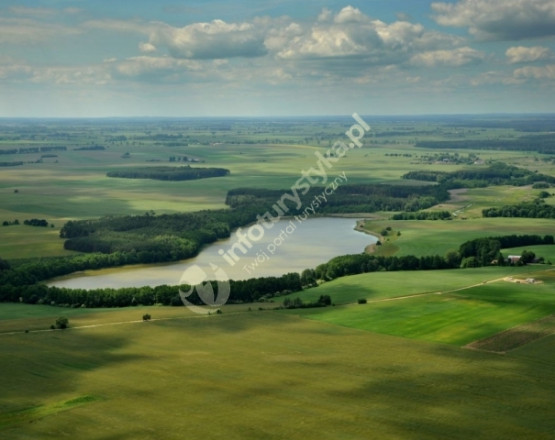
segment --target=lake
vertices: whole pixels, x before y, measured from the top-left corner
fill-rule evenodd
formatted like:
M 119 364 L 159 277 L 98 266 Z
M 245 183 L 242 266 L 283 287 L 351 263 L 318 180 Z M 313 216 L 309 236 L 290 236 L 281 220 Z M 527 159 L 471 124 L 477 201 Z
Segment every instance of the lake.
M 201 280 L 188 280 L 188 274 L 198 274 L 199 267 L 213 279 L 244 279 L 269 276 L 279 276 L 289 272 L 301 272 L 307 268 L 314 268 L 336 256 L 347 254 L 362 253 L 367 246 L 376 242 L 376 237 L 355 230 L 356 220 L 352 218 L 322 217 L 303 220 L 294 218 L 277 221 L 271 229 L 240 227 L 244 239 L 239 244 L 236 232 L 232 233 L 229 239 L 218 241 L 203 248 L 197 257 L 172 263 L 126 266 L 115 268 L 85 271 L 52 280 L 48 285 L 62 287 L 87 289 L 153 286 L 162 285 L 195 284 Z

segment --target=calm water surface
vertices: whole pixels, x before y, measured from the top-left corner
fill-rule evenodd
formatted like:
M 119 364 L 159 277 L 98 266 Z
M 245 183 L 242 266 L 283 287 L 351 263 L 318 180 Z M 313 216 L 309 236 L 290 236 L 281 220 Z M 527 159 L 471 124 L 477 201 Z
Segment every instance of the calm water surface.
M 132 287 L 166 285 L 176 285 L 187 281 L 181 277 L 194 266 L 199 266 L 209 273 L 213 264 L 224 271 L 218 271 L 220 278 L 241 279 L 269 276 L 277 276 L 290 272 L 301 272 L 307 268 L 313 268 L 339 255 L 364 252 L 365 247 L 376 242 L 376 237 L 355 230 L 356 220 L 351 218 L 310 218 L 301 223 L 295 219 L 281 220 L 270 229 L 264 230 L 262 238 L 261 229 L 242 228 L 242 232 L 248 235 L 244 242 L 244 251 L 236 247 L 236 260 L 229 256 L 231 247 L 239 240 L 234 232 L 229 239 L 216 242 L 207 246 L 194 258 L 178 262 L 166 264 L 137 265 L 81 272 L 54 280 L 47 284 L 55 286 L 86 289 Z M 249 249 L 247 243 L 254 245 Z M 225 259 L 221 254 L 228 255 Z

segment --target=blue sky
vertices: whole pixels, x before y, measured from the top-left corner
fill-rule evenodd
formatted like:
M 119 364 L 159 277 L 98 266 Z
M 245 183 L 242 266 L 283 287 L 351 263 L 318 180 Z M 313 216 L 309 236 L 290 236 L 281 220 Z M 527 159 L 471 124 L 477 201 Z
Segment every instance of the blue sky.
M 0 1 L 0 117 L 211 116 L 255 116 L 368 114 L 383 115 L 406 114 L 555 112 L 555 0 L 453 0 L 449 1 L 397 0 L 311 0 L 231 1 L 217 0 L 169 1 L 65 0 Z

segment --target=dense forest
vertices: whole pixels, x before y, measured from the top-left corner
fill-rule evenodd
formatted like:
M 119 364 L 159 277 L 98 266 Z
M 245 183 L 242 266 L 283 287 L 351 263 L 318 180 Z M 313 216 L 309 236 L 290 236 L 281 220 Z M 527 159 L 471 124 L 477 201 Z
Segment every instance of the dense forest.
M 436 182 L 443 187 L 450 189 L 459 188 L 483 187 L 495 185 L 506 185 L 521 186 L 533 184 L 537 182 L 542 182 L 555 184 L 555 177 L 532 172 L 528 170 L 505 164 L 500 162 L 496 162 L 486 167 L 481 167 L 477 166 L 449 173 L 445 172 L 428 170 L 424 171 L 412 171 L 407 173 L 402 176 L 404 179 L 408 179 L 421 181 Z
M 493 207 L 482 210 L 483 217 L 514 217 L 537 218 L 548 218 L 555 219 L 555 206 L 549 205 L 542 199 L 536 199 L 535 201 L 522 203 L 513 205 L 508 205 L 498 208 Z
M 370 184 L 362 184 L 358 185 L 341 185 L 332 194 L 326 195 L 327 201 L 318 207 L 318 213 L 341 213 L 391 211 L 407 211 L 412 212 L 428 208 L 438 203 L 448 200 L 449 195 L 446 189 L 433 185 L 412 186 L 402 185 Z M 268 210 L 287 193 L 292 191 L 247 188 L 232 189 L 227 193 L 226 204 L 235 209 L 242 209 L 247 206 L 257 206 L 262 207 L 260 211 Z M 299 193 L 301 207 L 297 208 L 292 202 L 287 205 L 289 215 L 300 213 L 325 191 L 323 187 L 311 187 L 305 194 Z
M 96 220 L 70 221 L 63 226 L 59 236 L 66 239 L 64 245 L 65 249 L 83 252 L 98 252 L 108 254 L 119 252 L 140 263 L 174 261 L 195 256 L 203 244 L 211 243 L 219 239 L 229 237 L 231 230 L 256 220 L 257 210 L 253 208 L 243 210 L 224 210 L 202 211 L 191 213 L 155 215 L 151 213 L 135 216 L 104 217 Z
M 135 179 L 150 179 L 172 181 L 194 180 L 199 179 L 225 176 L 229 174 L 229 170 L 222 168 L 199 168 L 187 166 L 176 167 L 164 166 L 157 166 L 155 167 L 135 167 L 118 170 L 110 171 L 107 174 L 108 177 Z

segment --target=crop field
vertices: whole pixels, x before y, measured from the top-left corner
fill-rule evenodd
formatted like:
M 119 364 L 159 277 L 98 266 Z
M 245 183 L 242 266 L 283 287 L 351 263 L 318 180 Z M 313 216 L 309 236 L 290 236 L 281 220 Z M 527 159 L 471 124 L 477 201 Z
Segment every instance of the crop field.
M 555 272 L 540 269 L 517 272 L 512 268 L 488 271 L 482 270 L 478 277 L 472 270 L 444 271 L 420 272 L 413 277 L 412 272 L 366 274 L 339 279 L 315 290 L 316 293 L 327 294 L 340 305 L 345 294 L 348 304 L 327 308 L 293 310 L 288 312 L 334 324 L 376 332 L 449 344 L 464 345 L 526 322 L 536 320 L 555 313 Z M 365 304 L 353 304 L 356 293 L 369 302 Z M 529 277 L 541 282 L 528 285 L 525 281 Z M 504 280 L 510 277 L 523 282 L 519 283 Z
M 104 324 L 137 320 L 146 309 L 156 318 L 160 308 L 99 312 L 95 327 L 77 328 L 91 323 L 93 314 L 73 316 L 70 321 L 75 328 L 62 331 L 0 335 L 3 364 L 0 430 L 3 438 L 69 438 L 92 439 L 132 438 L 193 438 L 205 435 L 212 439 L 311 438 L 367 438 L 368 433 L 383 439 L 423 438 L 432 439 L 552 438 L 554 426 L 550 413 L 553 402 L 553 357 L 553 338 L 540 340 L 536 351 L 533 344 L 507 357 L 368 332 L 290 316 L 273 311 L 230 313 L 205 317 L 193 316 L 182 308 L 169 309 L 176 319 L 109 325 Z M 21 327 L 17 320 L 11 320 L 12 327 Z

